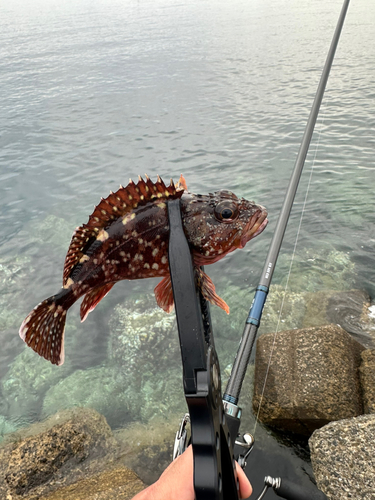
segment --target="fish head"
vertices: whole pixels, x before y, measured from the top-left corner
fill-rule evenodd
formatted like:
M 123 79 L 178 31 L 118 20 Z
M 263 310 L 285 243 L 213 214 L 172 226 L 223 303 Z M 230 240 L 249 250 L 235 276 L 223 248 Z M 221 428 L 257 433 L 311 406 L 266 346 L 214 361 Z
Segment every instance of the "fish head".
M 252 239 L 261 233 L 267 225 L 267 210 L 262 206 L 238 197 L 230 191 L 222 190 L 208 195 L 196 195 L 189 193 L 182 195 L 182 209 L 185 232 L 194 256 L 196 264 L 202 265 L 216 262 L 237 248 L 242 248 Z

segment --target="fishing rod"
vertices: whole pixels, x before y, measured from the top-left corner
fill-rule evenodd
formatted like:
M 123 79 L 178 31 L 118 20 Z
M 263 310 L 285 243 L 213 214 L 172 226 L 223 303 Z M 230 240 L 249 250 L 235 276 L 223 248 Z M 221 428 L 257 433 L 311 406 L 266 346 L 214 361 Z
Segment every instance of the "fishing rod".
M 291 177 L 268 252 L 263 269 L 245 325 L 240 344 L 226 389 L 223 398 L 227 411 L 236 414 L 238 410 L 237 405 L 242 385 L 260 324 L 262 314 L 286 228 L 311 140 L 330 71 L 340 36 L 350 0 L 345 0 L 338 21 L 313 103 Z
M 194 466 L 194 487 L 196 500 L 238 500 L 239 495 L 235 464 L 235 458 L 243 469 L 246 465 L 248 457 L 253 448 L 254 440 L 250 434 L 239 435 L 241 410 L 237 404 L 245 374 L 257 333 L 269 288 L 309 146 L 349 3 L 345 0 L 339 18 L 310 114 L 296 161 L 258 286 L 249 312 L 230 378 L 222 398 L 220 368 L 215 348 L 208 303 L 196 289 L 193 264 L 189 246 L 183 231 L 179 200 L 172 200 L 167 203 L 170 232 L 168 257 L 182 358 L 184 391 L 189 411 L 185 416 L 176 435 L 173 458 L 184 452 L 188 442 L 186 426 L 190 421 Z M 264 488 L 257 500 L 261 500 L 270 486 L 278 496 L 290 500 L 327 500 L 326 495 L 316 488 L 308 491 L 286 479 L 265 476 Z M 235 444 L 241 448 L 242 453 L 234 453 Z

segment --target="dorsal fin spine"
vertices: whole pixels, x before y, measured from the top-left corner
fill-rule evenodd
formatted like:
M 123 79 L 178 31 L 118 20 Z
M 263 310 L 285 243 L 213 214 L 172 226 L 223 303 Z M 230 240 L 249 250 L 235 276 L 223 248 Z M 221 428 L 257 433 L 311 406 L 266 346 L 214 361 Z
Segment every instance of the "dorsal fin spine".
M 77 228 L 73 235 L 64 264 L 63 285 L 65 285 L 69 277 L 72 270 L 82 257 L 82 253 L 90 238 L 96 238 L 101 229 L 105 229 L 109 225 L 116 219 L 130 212 L 138 205 L 147 203 L 153 200 L 161 200 L 166 199 L 172 196 L 181 197 L 183 191 L 175 186 L 172 180 L 170 185 L 167 188 L 159 175 L 155 183 L 145 174 L 146 181 L 140 177 L 137 185 L 131 179 L 127 187 L 120 186 L 119 190 L 114 193 L 112 192 L 96 206 L 87 223 Z

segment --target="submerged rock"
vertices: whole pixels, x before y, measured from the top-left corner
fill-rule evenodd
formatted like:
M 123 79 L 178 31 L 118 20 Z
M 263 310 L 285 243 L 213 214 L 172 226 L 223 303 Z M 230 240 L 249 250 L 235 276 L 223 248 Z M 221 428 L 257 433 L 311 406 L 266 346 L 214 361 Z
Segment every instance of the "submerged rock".
M 141 382 L 144 377 L 153 374 L 157 374 L 172 367 L 177 367 L 181 365 L 181 359 L 175 314 L 166 314 L 162 309 L 155 305 L 154 299 L 150 294 L 145 297 L 135 300 L 129 299 L 122 305 L 116 306 L 109 323 L 110 328 L 109 357 L 118 367 L 122 374 L 128 377 L 136 378 Z
M 0 259 L 0 341 L 1 345 L 0 356 L 0 379 L 4 376 L 16 354 L 22 351 L 23 347 L 23 343 L 16 334 L 24 317 L 25 304 L 26 300 L 24 292 L 29 281 L 29 276 L 32 271 L 29 258 L 12 256 L 6 259 Z
M 42 221 L 31 222 L 29 225 L 28 230 L 30 234 L 30 238 L 36 246 L 45 249 L 46 245 L 50 245 L 59 250 L 66 252 L 74 230 L 74 224 L 60 217 L 50 214 Z
M 110 321 L 110 331 L 109 356 L 110 362 L 123 381 L 124 388 L 131 404 L 131 410 L 133 414 L 133 420 L 139 420 L 144 423 L 157 416 L 163 416 L 167 418 L 170 413 L 184 412 L 186 408 L 182 382 L 181 358 L 175 314 L 168 315 L 154 304 L 154 298 L 150 295 L 138 300 L 128 300 L 122 305 L 117 306 Z
M 170 463 L 172 459 L 173 446 L 176 433 L 179 427 L 182 414 L 179 413 L 175 414 L 170 413 L 169 418 L 167 419 L 157 416 L 147 424 L 136 422 L 131 423 L 124 428 L 114 432 L 114 435 L 119 444 L 121 451 L 121 462 L 135 471 L 145 484 L 150 484 L 156 481 L 164 470 Z
M 278 260 L 277 266 L 275 274 L 275 279 L 280 277 L 280 282 L 283 286 L 288 279 L 288 288 L 296 292 L 316 292 L 322 290 L 335 290 L 339 291 L 346 290 L 353 288 L 356 278 L 356 269 L 348 254 L 331 248 L 322 248 L 318 250 L 317 249 L 300 249 L 295 255 L 290 276 L 289 271 L 291 256 L 286 254 L 281 254 Z
M 262 335 L 257 343 L 253 405 L 253 409 L 256 414 L 260 404 L 259 418 L 263 423 L 282 430 L 309 435 L 316 429 L 332 421 L 359 415 L 362 413 L 362 404 L 358 370 L 360 363 L 360 353 L 364 348 L 339 326 L 329 325 L 322 327 L 279 332 L 275 338 L 273 334 Z M 271 350 L 273 352 L 272 361 L 269 365 Z M 266 386 L 263 385 L 267 374 Z
M 375 496 L 375 456 L 374 451 L 375 415 L 364 415 L 359 417 L 333 422 L 315 431 L 309 440 L 309 444 L 311 452 L 311 461 L 318 487 L 331 499 L 347 500 L 352 499 L 361 499 L 372 500 Z
M 0 416 L 0 445 L 3 440 L 5 435 L 9 434 L 16 431 L 16 426 L 10 422 L 9 422 L 7 418 L 1 415 Z
M 118 371 L 112 367 L 103 366 L 95 368 L 83 370 L 77 370 L 67 377 L 61 380 L 47 391 L 43 402 L 42 417 L 46 417 L 60 410 L 72 408 L 76 406 L 80 406 L 94 409 L 105 416 L 110 425 L 115 427 L 128 421 L 133 420 L 136 410 L 132 407 L 133 403 L 127 391 L 123 378 L 118 376 Z
M 17 427 L 24 426 L 36 420 L 40 417 L 40 413 L 44 396 L 49 387 L 65 377 L 71 372 L 71 368 L 69 360 L 61 367 L 54 366 L 35 354 L 31 349 L 24 347 L 24 350 L 15 359 L 7 373 L 0 383 L 0 390 L 2 397 L 2 403 L 3 409 Z M 22 342 L 18 336 L 17 339 Z

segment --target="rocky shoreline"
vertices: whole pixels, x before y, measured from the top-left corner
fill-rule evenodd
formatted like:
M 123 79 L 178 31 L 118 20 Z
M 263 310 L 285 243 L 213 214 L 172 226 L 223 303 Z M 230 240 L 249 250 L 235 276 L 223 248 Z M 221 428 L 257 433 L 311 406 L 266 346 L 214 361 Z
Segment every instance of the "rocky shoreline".
M 170 462 L 174 437 L 180 418 L 186 409 L 182 388 L 179 348 L 174 314 L 167 315 L 155 306 L 152 295 L 143 294 L 117 305 L 103 305 L 109 328 L 101 363 L 83 370 L 74 365 L 69 357 L 62 367 L 51 366 L 29 349 L 21 351 L 2 375 L 0 386 L 0 498 L 36 500 L 93 499 L 97 500 L 126 499 L 155 480 Z M 358 498 L 375 499 L 370 493 L 371 483 L 361 480 L 363 473 L 375 483 L 370 435 L 374 432 L 375 392 L 375 322 L 370 299 L 365 291 L 345 288 L 353 285 L 351 265 L 346 256 L 336 251 L 324 256 L 321 264 L 328 266 L 319 283 L 312 282 L 314 277 L 296 273 L 291 292 L 285 292 L 281 285 L 273 285 L 263 315 L 255 367 L 250 363 L 241 394 L 243 413 L 241 430 L 251 432 L 255 419 L 251 406 L 257 413 L 262 376 L 269 358 L 272 335 L 280 321 L 278 346 L 260 415 L 265 425 L 258 425 L 258 441 L 267 453 L 279 455 L 274 439 L 285 442 L 291 456 L 298 447 L 299 433 L 310 440 L 311 461 L 317 483 L 330 499 L 355 498 L 349 494 L 354 491 Z M 250 299 L 249 291 L 229 284 L 221 295 L 231 306 L 230 317 L 215 307 L 211 312 L 224 385 L 229 374 Z M 10 333 L 19 323 L 18 293 L 12 295 L 14 316 L 2 314 L 2 322 Z M 72 316 L 67 346 L 79 350 L 74 330 L 78 329 L 78 320 Z M 310 454 L 306 445 L 302 451 L 301 474 L 310 469 Z M 11 292 L 15 271 L 4 266 L 1 270 Z M 22 280 L 25 275 L 21 262 L 17 273 Z M 358 436 L 349 443 L 339 436 Z M 319 258 L 307 253 L 301 261 Z M 366 485 L 366 496 L 362 496 L 361 485 Z
M 375 456 L 374 452 L 375 418 L 375 349 L 366 349 L 338 325 L 331 324 L 318 327 L 282 331 L 276 335 L 268 334 L 258 338 L 254 380 L 253 411 L 263 423 L 279 432 L 299 434 L 309 437 L 309 445 L 312 467 L 317 485 L 330 499 L 348 500 L 353 498 L 375 500 Z

